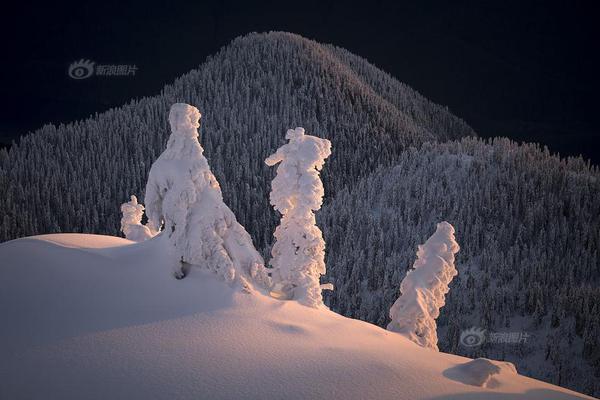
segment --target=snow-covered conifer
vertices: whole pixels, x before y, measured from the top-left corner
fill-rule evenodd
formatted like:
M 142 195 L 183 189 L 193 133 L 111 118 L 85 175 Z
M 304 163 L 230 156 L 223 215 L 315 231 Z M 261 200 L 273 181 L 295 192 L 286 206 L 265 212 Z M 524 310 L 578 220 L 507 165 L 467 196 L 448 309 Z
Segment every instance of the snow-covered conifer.
M 391 321 L 387 327 L 388 330 L 400 333 L 419 345 L 437 350 L 437 328 L 435 320 L 439 315 L 439 309 L 445 305 L 445 296 L 449 289 L 449 284 L 457 273 L 454 263 L 455 255 L 459 250 L 459 246 L 455 240 L 453 226 L 447 222 L 442 222 L 437 225 L 436 231 L 424 244 L 419 246 L 417 253 L 417 259 L 401 284 L 401 295 L 392 306 L 390 310 Z
M 175 275 L 179 278 L 184 277 L 184 265 L 195 265 L 208 268 L 230 282 L 237 280 L 249 289 L 250 285 L 249 280 L 262 285 L 268 285 L 268 278 L 262 258 L 253 246 L 251 237 L 237 221 L 233 213 L 223 202 L 220 186 L 210 169 L 198 139 L 199 122 L 201 115 L 197 108 L 178 102 L 171 107 L 169 118 L 172 133 L 168 141 L 166 149 L 152 165 L 146 188 L 146 209 L 149 219 L 149 225 L 159 230 L 164 225 L 164 234 L 172 245 Z
M 329 140 L 307 135 L 301 127 L 287 131 L 286 138 L 290 141 L 265 160 L 267 165 L 272 166 L 279 164 L 270 195 L 271 204 L 282 214 L 282 219 L 274 234 L 276 241 L 273 246 L 271 264 L 273 268 L 272 276 L 278 290 L 284 293 L 286 298 L 293 298 L 306 305 L 314 307 L 322 305 L 322 288 L 319 281 L 320 276 L 325 273 L 324 251 L 325 245 L 321 230 L 317 227 L 314 212 L 321 208 L 324 190 L 319 174 L 327 157 L 331 154 L 331 144 Z
M 122 214 L 121 223 L 121 230 L 125 235 L 126 238 L 133 241 L 140 242 L 148 239 L 156 235 L 156 231 L 147 226 L 143 225 L 141 221 L 144 211 L 144 206 L 138 203 L 136 195 L 131 195 L 130 201 L 122 204 L 121 207 Z

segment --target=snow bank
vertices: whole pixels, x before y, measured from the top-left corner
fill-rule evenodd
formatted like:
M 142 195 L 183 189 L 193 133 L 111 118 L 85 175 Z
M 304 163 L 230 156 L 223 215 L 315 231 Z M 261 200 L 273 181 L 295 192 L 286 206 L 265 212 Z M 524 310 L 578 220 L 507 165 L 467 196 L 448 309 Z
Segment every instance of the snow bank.
M 35 237 L 0 244 L 0 399 L 145 399 L 392 399 L 397 400 L 440 399 L 580 399 L 586 397 L 558 387 L 514 374 L 496 373 L 493 387 L 474 386 L 446 376 L 449 369 L 471 361 L 466 358 L 425 350 L 399 335 L 367 323 L 342 317 L 324 308 L 309 308 L 294 302 L 281 302 L 257 292 L 248 295 L 221 281 L 214 274 L 194 268 L 184 280 L 175 280 L 163 271 L 170 254 L 164 248 L 171 245 L 159 236 L 140 243 L 92 235 L 52 235 L 52 239 Z
M 164 234 L 172 245 L 169 250 L 172 255 L 170 263 L 173 267 L 177 277 L 181 278 L 189 265 L 196 265 L 212 271 L 229 282 L 237 281 L 249 290 L 252 282 L 268 287 L 268 279 L 262 258 L 253 246 L 250 236 L 238 222 L 230 209 L 224 204 L 219 184 L 210 169 L 198 139 L 200 112 L 195 107 L 178 102 L 171 107 L 169 120 L 172 131 L 165 150 L 152 165 L 147 182 L 145 200 L 149 228 L 157 230 L 164 226 Z
M 499 385 L 499 376 L 510 377 L 518 373 L 513 363 L 491 360 L 484 358 L 478 358 L 445 370 L 444 376 L 465 384 L 482 387 L 494 387 Z
M 60 234 L 46 234 L 28 238 L 16 239 L 20 241 L 28 241 L 33 240 L 52 243 L 62 247 L 67 247 L 79 249 L 96 249 L 115 248 L 132 244 L 134 243 L 130 240 L 112 236 L 91 234 L 69 233 L 62 233 Z
M 289 141 L 264 161 L 270 167 L 278 164 L 276 176 L 273 181 L 270 196 L 271 205 L 282 214 L 282 219 L 274 234 L 276 240 L 272 249 L 272 258 L 270 263 L 273 268 L 272 277 L 277 289 L 275 296 L 279 298 L 293 298 L 305 305 L 316 307 L 323 305 L 320 278 L 326 271 L 324 259 L 325 244 L 321 230 L 317 227 L 314 212 L 321 208 L 324 190 L 319 174 L 327 157 L 331 154 L 331 143 L 327 140 L 305 134 L 305 129 L 299 128 L 287 130 L 286 137 Z
M 454 238 L 454 228 L 447 222 L 442 222 L 437 225 L 436 231 L 424 244 L 419 246 L 415 263 L 401 283 L 401 295 L 390 309 L 390 322 L 387 329 L 404 335 L 414 342 L 422 346 L 437 350 L 437 328 L 435 320 L 439 315 L 439 309 L 445 305 L 445 296 L 449 289 L 449 284 L 457 273 L 454 263 L 454 255 L 459 251 L 459 247 Z

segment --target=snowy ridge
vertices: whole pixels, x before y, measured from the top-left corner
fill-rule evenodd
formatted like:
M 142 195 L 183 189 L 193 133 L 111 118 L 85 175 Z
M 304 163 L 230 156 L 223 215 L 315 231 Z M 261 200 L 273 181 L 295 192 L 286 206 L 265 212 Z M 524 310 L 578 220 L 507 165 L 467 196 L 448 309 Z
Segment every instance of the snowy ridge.
M 176 280 L 165 272 L 167 243 L 158 238 L 123 246 L 125 239 L 83 235 L 51 235 L 16 240 L 0 245 L 0 319 L 0 353 L 4 355 L 0 368 L 0 398 L 89 399 L 123 398 L 134 399 L 253 399 L 257 398 L 316 399 L 511 399 L 581 399 L 586 397 L 564 389 L 504 371 L 494 374 L 494 384 L 484 387 L 462 382 L 472 375 L 462 365 L 469 363 L 469 359 L 423 349 L 397 334 L 360 321 L 348 319 L 323 308 L 313 309 L 291 301 L 279 301 L 255 292 L 251 294 L 241 292 L 199 269 L 192 269 L 186 279 Z M 70 248 L 57 244 L 68 242 Z

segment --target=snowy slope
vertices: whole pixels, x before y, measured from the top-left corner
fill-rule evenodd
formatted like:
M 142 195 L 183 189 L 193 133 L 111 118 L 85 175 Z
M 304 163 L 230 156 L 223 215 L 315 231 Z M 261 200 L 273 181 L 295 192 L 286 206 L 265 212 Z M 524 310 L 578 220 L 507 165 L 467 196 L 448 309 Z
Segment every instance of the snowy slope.
M 258 293 L 246 294 L 217 280 L 215 276 L 195 269 L 183 280 L 172 279 L 161 237 L 137 244 L 122 239 L 95 235 L 57 234 L 20 239 L 0 244 L 0 398 L 5 399 L 220 399 L 260 398 L 265 399 L 323 399 L 577 399 L 586 397 L 564 389 L 514 374 L 509 366 L 481 361 L 461 366 L 470 360 L 421 348 L 401 336 L 367 323 L 342 317 L 326 309 L 312 309 L 291 301 L 278 301 Z M 501 371 L 490 378 L 488 371 Z M 486 381 L 486 387 L 475 386 Z

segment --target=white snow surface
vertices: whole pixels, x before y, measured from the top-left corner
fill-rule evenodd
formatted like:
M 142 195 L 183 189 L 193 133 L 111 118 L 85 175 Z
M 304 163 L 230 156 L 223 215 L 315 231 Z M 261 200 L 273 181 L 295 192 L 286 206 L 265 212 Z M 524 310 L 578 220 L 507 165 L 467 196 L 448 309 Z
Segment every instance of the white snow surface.
M 440 308 L 445 305 L 445 296 L 449 290 L 449 284 L 458 272 L 454 266 L 455 254 L 460 250 L 454 236 L 454 229 L 452 225 L 445 221 L 438 224 L 435 232 L 423 245 L 419 245 L 417 253 L 417 259 L 401 283 L 401 295 L 390 309 L 390 322 L 387 329 L 404 335 L 414 342 L 424 347 L 438 350 L 437 326 L 435 320 L 440 316 Z
M 493 375 L 494 383 L 486 388 L 463 382 L 474 375 L 472 368 L 458 368 L 471 360 L 420 347 L 401 335 L 364 322 L 343 317 L 323 307 L 310 308 L 293 301 L 279 301 L 256 291 L 245 293 L 233 283 L 226 283 L 216 275 L 200 269 L 192 269 L 186 279 L 178 280 L 164 271 L 170 260 L 165 247 L 170 245 L 161 235 L 140 243 L 107 236 L 75 234 L 53 234 L 15 240 L 0 244 L 0 399 L 374 399 L 580 399 L 589 397 L 504 370 Z
M 496 379 L 496 375 L 516 375 L 517 371 L 513 363 L 491 360 L 484 358 L 477 358 L 456 366 L 444 371 L 445 376 L 462 382 L 466 384 L 483 387 L 494 387 L 499 384 Z
M 240 280 L 248 290 L 252 287 L 252 282 L 265 286 L 269 285 L 263 259 L 255 249 L 250 236 L 237 221 L 234 214 L 223 201 L 220 185 L 211 171 L 198 139 L 201 115 L 198 109 L 188 104 L 177 103 L 172 105 L 169 115 L 169 120 L 172 131 L 165 150 L 151 166 L 145 192 L 146 213 L 149 219 L 148 225 L 151 230 L 158 231 L 162 225 L 171 245 L 168 250 L 172 255 L 170 264 L 178 277 L 182 277 L 184 273 L 183 269 L 185 265 L 195 265 L 212 271 L 229 281 Z

